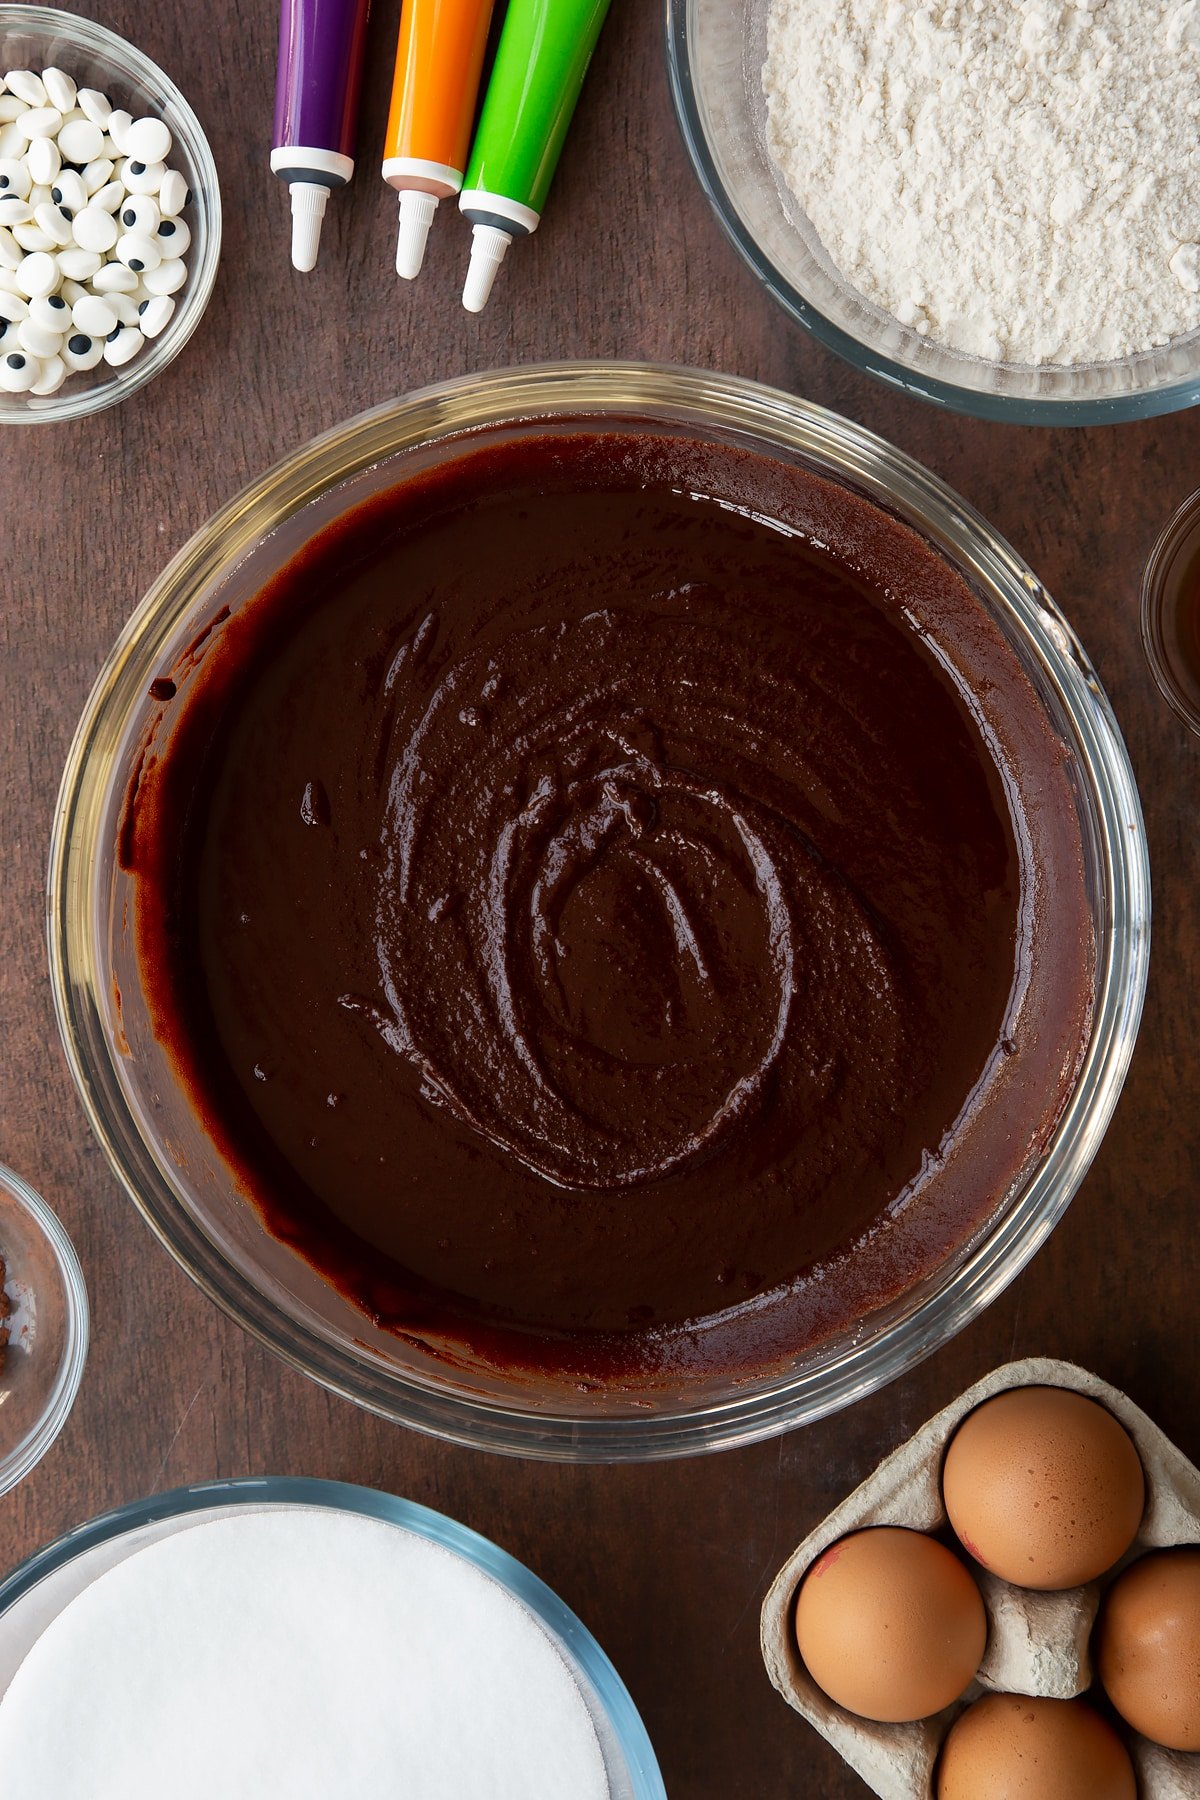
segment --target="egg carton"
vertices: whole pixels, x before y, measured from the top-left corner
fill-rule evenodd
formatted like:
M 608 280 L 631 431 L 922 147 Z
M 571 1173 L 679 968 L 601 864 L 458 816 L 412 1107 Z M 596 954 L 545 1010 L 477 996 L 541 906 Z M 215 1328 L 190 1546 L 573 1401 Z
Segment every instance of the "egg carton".
M 785 1700 L 835 1747 L 881 1800 L 932 1800 L 935 1763 L 952 1722 L 969 1703 L 990 1690 L 1069 1699 L 1085 1693 L 1092 1682 L 1089 1642 L 1103 1589 L 1119 1570 L 1148 1550 L 1200 1543 L 1200 1472 L 1129 1397 L 1090 1373 L 1063 1361 L 1033 1358 L 1010 1363 L 991 1372 L 931 1419 L 886 1459 L 792 1553 L 767 1592 L 761 1615 L 761 1649 L 770 1678 Z M 859 1528 L 886 1525 L 907 1527 L 953 1539 L 941 1492 L 941 1467 L 948 1442 L 967 1413 L 1006 1388 L 1041 1385 L 1068 1388 L 1101 1402 L 1123 1424 L 1137 1447 L 1146 1480 L 1147 1504 L 1136 1539 L 1123 1560 L 1100 1581 L 1067 1590 L 1043 1592 L 1017 1588 L 972 1565 L 990 1622 L 986 1652 L 978 1674 L 959 1701 L 930 1718 L 907 1725 L 867 1722 L 832 1703 L 811 1680 L 799 1656 L 794 1635 L 794 1598 L 806 1569 L 834 1542 Z M 1200 1800 L 1200 1755 L 1169 1751 L 1126 1732 L 1137 1771 L 1140 1800 Z

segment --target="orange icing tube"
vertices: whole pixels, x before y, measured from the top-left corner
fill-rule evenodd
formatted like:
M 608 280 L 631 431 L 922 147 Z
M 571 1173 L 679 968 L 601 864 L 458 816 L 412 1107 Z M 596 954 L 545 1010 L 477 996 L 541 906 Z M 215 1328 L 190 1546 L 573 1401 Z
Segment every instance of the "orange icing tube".
M 439 200 L 459 193 L 463 182 L 493 0 L 403 0 L 392 94 L 382 170 L 385 181 L 400 192 L 397 273 L 410 280 L 420 272 L 429 231 Z

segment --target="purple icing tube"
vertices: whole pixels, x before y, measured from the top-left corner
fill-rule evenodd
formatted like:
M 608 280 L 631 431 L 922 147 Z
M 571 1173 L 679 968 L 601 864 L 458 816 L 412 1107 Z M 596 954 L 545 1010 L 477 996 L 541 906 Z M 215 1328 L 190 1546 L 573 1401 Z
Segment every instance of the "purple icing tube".
M 348 183 L 352 175 L 369 0 L 282 0 L 271 169 L 290 186 L 292 209 L 292 262 L 296 269 L 309 272 L 316 264 L 323 219 L 329 192 Z

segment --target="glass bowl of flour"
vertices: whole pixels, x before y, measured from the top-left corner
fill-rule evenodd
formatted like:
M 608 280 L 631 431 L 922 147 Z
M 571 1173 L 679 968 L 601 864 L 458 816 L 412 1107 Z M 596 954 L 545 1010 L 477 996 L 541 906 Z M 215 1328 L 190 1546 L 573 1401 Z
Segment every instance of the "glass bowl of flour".
M 668 57 L 676 111 L 694 166 L 728 236 L 787 313 L 857 367 L 936 403 L 979 416 L 1028 423 L 1084 424 L 1149 416 L 1191 406 L 1200 396 L 1200 5 L 1187 0 L 1014 0 L 1010 6 L 954 0 L 666 0 Z

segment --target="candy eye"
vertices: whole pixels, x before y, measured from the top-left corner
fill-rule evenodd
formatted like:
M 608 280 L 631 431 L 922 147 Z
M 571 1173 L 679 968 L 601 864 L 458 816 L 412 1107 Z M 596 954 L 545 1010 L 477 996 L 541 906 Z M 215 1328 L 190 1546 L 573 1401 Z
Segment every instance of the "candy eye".
M 165 329 L 171 318 L 175 309 L 175 301 L 163 292 L 140 304 L 139 313 L 141 329 L 146 337 L 156 337 Z
M 0 390 L 15 394 L 27 392 L 39 378 L 41 367 L 37 358 L 13 351 L 0 361 Z

